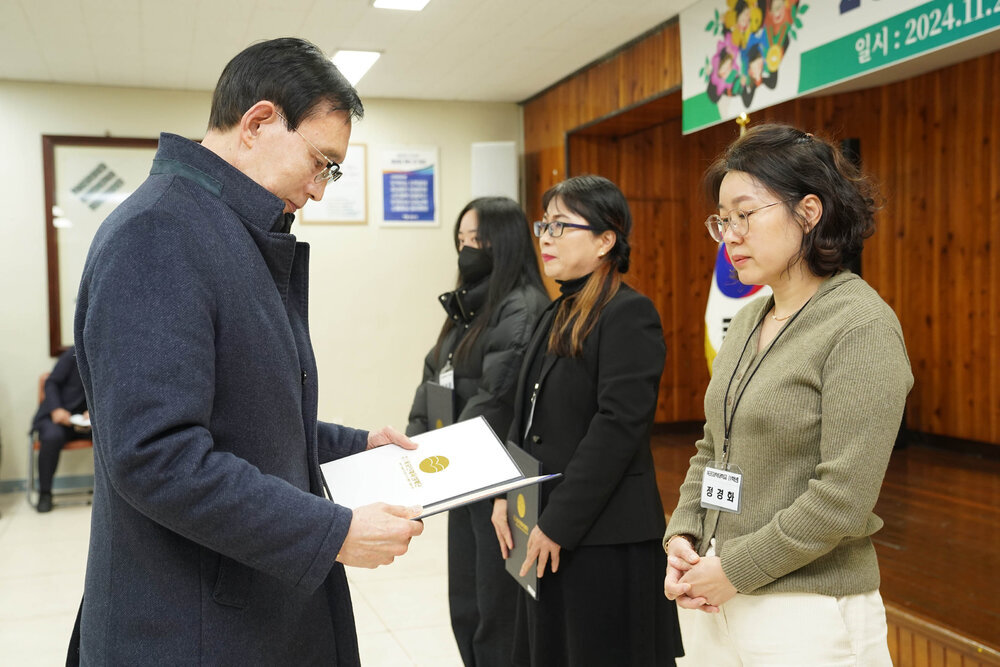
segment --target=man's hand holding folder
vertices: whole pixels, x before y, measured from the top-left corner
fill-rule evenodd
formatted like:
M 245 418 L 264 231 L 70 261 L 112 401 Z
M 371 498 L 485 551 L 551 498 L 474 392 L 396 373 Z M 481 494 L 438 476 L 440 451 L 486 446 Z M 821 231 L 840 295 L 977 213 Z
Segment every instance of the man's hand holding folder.
M 345 565 L 371 569 L 392 563 L 395 558 L 406 553 L 411 538 L 423 532 L 423 522 L 411 520 L 421 514 L 422 507 L 407 507 L 382 503 L 373 503 L 353 510 L 353 516 L 348 533 L 335 560 Z M 385 445 L 392 444 L 411 451 L 419 445 L 389 425 L 379 430 L 369 432 L 367 450 Z
M 405 507 L 380 503 L 373 503 L 353 510 L 353 517 L 348 534 L 336 559 L 339 563 L 356 567 L 374 568 L 392 563 L 395 557 L 403 555 L 407 550 L 410 539 L 422 533 L 424 525 L 422 521 L 413 521 L 423 510 L 419 507 Z
M 382 447 L 338 459 L 321 465 L 333 501 L 350 508 L 358 508 L 379 501 L 405 506 L 422 505 L 423 511 L 419 518 L 505 493 L 510 490 L 538 483 L 552 476 L 525 477 L 482 416 L 414 436 L 413 441 L 420 447 Z

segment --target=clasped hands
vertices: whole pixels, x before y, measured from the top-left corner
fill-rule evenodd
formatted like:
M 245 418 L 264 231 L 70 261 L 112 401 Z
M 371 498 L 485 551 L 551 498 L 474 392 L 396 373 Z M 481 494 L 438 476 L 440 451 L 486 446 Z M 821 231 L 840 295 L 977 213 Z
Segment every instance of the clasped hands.
M 526 559 L 521 566 L 518 576 L 525 576 L 537 560 L 536 577 L 543 578 L 547 564 L 551 563 L 551 571 L 554 573 L 558 571 L 561 546 L 551 539 L 536 525 L 531 531 L 528 538 Z M 507 559 L 513 547 L 513 541 L 507 517 L 507 500 L 502 498 L 496 498 L 494 502 L 494 506 L 491 521 L 494 525 L 503 559 Z
M 349 530 L 336 559 L 340 563 L 356 567 L 373 568 L 392 563 L 395 558 L 406 553 L 411 538 L 422 533 L 424 526 L 422 521 L 412 520 L 423 512 L 421 507 L 406 507 L 381 503 L 376 503 L 354 509 Z M 395 444 L 405 449 L 417 449 L 417 444 L 396 429 L 388 426 L 376 431 L 369 432 L 366 449 L 371 449 L 388 444 Z
M 697 609 L 711 613 L 717 613 L 720 606 L 738 593 L 722 569 L 720 557 L 714 556 L 700 557 L 686 538 L 679 537 L 669 542 L 667 555 L 668 561 L 664 585 L 664 593 L 668 599 L 675 600 L 678 606 L 688 609 Z

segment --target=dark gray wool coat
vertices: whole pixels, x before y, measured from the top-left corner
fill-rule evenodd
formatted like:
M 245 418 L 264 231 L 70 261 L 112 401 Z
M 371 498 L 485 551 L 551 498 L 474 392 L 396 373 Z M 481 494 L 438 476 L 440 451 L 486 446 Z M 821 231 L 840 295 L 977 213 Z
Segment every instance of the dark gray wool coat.
M 93 421 L 96 483 L 81 629 L 82 664 L 263 665 L 355 665 L 359 662 L 351 602 L 343 566 L 334 562 L 352 521 L 352 512 L 323 498 L 319 463 L 364 449 L 368 433 L 317 421 L 317 376 L 307 323 L 308 246 L 281 231 L 283 202 L 206 148 L 178 136 L 163 134 L 149 178 L 101 225 L 90 250 L 82 278 L 75 321 L 78 361 Z

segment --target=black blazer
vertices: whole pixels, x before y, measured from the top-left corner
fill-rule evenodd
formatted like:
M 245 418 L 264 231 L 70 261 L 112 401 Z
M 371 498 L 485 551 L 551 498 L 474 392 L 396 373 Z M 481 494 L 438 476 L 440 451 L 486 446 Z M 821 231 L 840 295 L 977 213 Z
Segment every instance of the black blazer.
M 543 473 L 562 472 L 563 478 L 542 486 L 542 508 L 538 524 L 543 532 L 563 548 L 572 549 L 580 545 L 621 544 L 661 538 L 666 527 L 649 442 L 665 355 L 665 346 L 659 315 L 649 299 L 624 284 L 602 311 L 595 327 L 585 341 L 581 358 L 547 357 L 542 366 L 534 412 L 525 438 L 529 417 L 524 406 L 534 389 L 533 378 L 527 377 L 536 354 L 545 354 L 548 330 L 559 299 L 544 313 L 529 344 L 519 378 L 514 417 L 509 438 L 541 461 Z

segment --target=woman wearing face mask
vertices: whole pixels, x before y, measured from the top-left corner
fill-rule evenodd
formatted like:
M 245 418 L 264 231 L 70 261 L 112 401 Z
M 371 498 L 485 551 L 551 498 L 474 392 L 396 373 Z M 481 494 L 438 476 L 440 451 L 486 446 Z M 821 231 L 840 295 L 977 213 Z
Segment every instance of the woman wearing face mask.
M 663 542 L 669 554 L 664 591 L 682 607 L 681 625 L 693 665 L 739 666 L 744 664 L 890 667 L 885 614 L 879 591 L 879 569 L 871 537 L 883 524 L 873 512 L 913 380 L 899 321 L 877 292 L 847 268 L 874 230 L 875 187 L 828 142 L 786 125 L 760 125 L 738 139 L 707 169 L 705 188 L 719 209 L 705 221 L 713 240 L 724 243 L 741 283 L 770 285 L 773 293 L 747 304 L 731 322 L 705 395 L 706 422 Z
M 543 195 L 544 219 L 534 225 L 547 275 L 558 281 L 562 295 L 542 316 L 525 354 L 509 439 L 540 461 L 543 473 L 562 473 L 562 478 L 541 486 L 538 523 L 528 535 L 526 561 L 518 564 L 524 574 L 533 568 L 540 579 L 538 601 L 519 592 L 513 664 L 549 667 L 588 665 L 627 665 L 631 667 L 671 666 L 681 650 L 675 606 L 658 592 L 666 559 L 659 542 L 665 523 L 649 441 L 666 353 L 659 315 L 651 301 L 622 282 L 630 262 L 631 213 L 623 193 L 607 178 L 579 175 L 556 185 Z M 504 558 L 513 546 L 505 499 L 495 500 L 493 521 Z
M 406 433 L 412 436 L 434 428 L 428 408 L 428 382 L 453 387 L 454 421 L 483 416 L 500 438 L 506 434 L 512 417 L 515 386 L 524 350 L 538 316 L 549 303 L 540 276 L 527 221 L 518 203 L 503 197 L 486 197 L 473 200 L 459 214 L 453 235 L 458 253 L 459 287 L 438 297 L 447 314 L 437 342 L 425 359 L 423 381 L 415 395 Z M 488 500 L 450 511 L 448 533 L 449 599 L 452 627 L 465 665 L 480 667 L 508 665 L 513 633 L 514 604 L 519 587 L 505 571 L 491 523 L 492 502 Z

